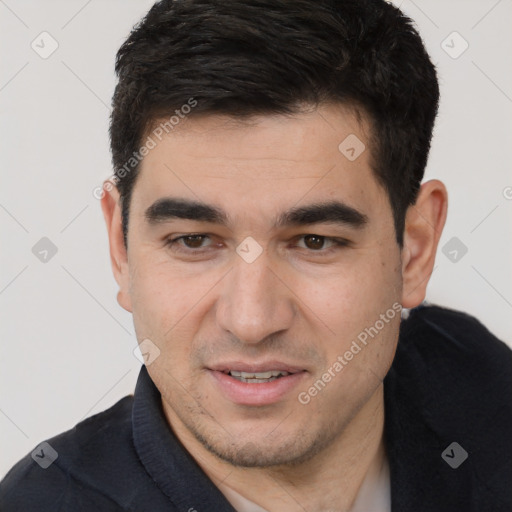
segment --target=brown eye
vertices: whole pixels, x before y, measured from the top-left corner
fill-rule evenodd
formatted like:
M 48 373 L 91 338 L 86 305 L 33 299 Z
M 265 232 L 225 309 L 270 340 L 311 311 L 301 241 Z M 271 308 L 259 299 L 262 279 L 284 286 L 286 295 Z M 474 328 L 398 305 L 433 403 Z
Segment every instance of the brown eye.
M 304 243 L 307 248 L 313 250 L 320 250 L 323 248 L 325 241 L 325 237 L 316 235 L 305 235 L 304 238 Z
M 225 247 L 217 237 L 208 234 L 200 233 L 188 233 L 172 238 L 168 238 L 165 242 L 165 246 L 169 249 L 173 256 L 180 258 L 190 258 L 190 261 L 197 261 L 206 259 L 210 259 L 222 249 Z
M 314 253 L 319 256 L 326 256 L 334 251 L 350 246 L 349 240 L 314 234 L 308 234 L 306 235 L 302 235 L 298 238 L 296 247 L 306 251 L 311 255 Z
M 204 241 L 207 237 L 204 235 L 188 235 L 183 237 L 182 238 L 183 244 L 187 247 L 193 249 L 201 248 Z

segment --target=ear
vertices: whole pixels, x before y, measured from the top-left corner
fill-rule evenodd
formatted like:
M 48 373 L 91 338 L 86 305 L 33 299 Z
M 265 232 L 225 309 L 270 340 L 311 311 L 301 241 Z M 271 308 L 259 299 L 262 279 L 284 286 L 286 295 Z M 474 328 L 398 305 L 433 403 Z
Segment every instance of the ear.
M 131 299 L 129 292 L 129 278 L 127 250 L 125 246 L 123 236 L 120 197 L 117 187 L 108 180 L 103 183 L 103 190 L 104 194 L 101 200 L 101 205 L 108 233 L 111 263 L 114 276 L 116 281 L 119 286 L 119 291 L 117 297 L 118 303 L 127 311 L 132 312 Z
M 403 281 L 402 302 L 403 308 L 413 308 L 420 304 L 425 298 L 427 285 L 433 270 L 437 248 L 445 222 L 447 213 L 447 192 L 443 183 L 438 180 L 432 180 L 425 183 L 421 186 L 416 203 L 408 208 L 405 221 L 404 242 L 402 253 L 402 273 Z

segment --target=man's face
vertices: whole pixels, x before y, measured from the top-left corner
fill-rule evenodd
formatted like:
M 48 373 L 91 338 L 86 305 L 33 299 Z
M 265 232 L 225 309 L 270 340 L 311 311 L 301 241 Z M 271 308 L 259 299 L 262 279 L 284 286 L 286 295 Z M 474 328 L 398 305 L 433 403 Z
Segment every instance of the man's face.
M 388 198 L 371 171 L 367 131 L 349 110 L 332 106 L 302 115 L 252 118 L 251 124 L 236 123 L 226 117 L 214 116 L 187 119 L 153 148 L 143 160 L 131 201 L 128 240 L 128 275 L 123 306 L 132 311 L 138 340 L 150 339 L 161 352 L 147 369 L 161 393 L 166 414 L 175 430 L 189 433 L 220 457 L 236 465 L 269 465 L 296 462 L 307 459 L 339 437 L 348 423 L 375 398 L 394 356 L 400 320 L 396 305 L 400 303 L 402 286 L 401 259 Z M 368 147 L 352 162 L 360 148 L 337 147 L 353 133 Z

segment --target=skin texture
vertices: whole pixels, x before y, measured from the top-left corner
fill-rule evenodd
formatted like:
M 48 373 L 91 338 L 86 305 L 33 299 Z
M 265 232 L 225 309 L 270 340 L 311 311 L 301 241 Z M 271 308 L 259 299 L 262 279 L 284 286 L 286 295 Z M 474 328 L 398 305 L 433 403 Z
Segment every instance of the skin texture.
M 161 392 L 165 414 L 173 431 L 214 482 L 226 485 L 268 510 L 349 510 L 367 471 L 381 461 L 384 415 L 382 382 L 393 360 L 401 316 L 397 314 L 305 405 L 298 400 L 298 393 L 306 391 L 350 348 L 352 342 L 397 303 L 408 309 L 421 303 L 434 263 L 435 252 L 446 217 L 447 197 L 443 184 L 435 179 L 423 184 L 416 204 L 408 210 L 403 249 L 397 245 L 389 199 L 371 171 L 368 126 L 345 107 L 325 105 L 298 116 L 258 116 L 245 123 L 221 115 L 185 119 L 144 158 L 133 192 L 126 251 L 122 240 L 120 200 L 115 188 L 103 196 L 102 206 L 108 230 L 113 271 L 119 286 L 118 302 L 132 314 L 138 340 L 150 339 L 161 352 L 147 370 Z M 278 361 L 303 370 L 293 387 L 273 403 L 242 405 L 226 396 L 210 368 L 232 361 L 251 363 Z M 329 223 L 275 227 L 275 219 L 286 209 L 333 200 L 344 202 L 367 216 L 362 228 Z M 150 223 L 145 220 L 145 210 L 163 196 L 200 201 L 223 209 L 229 218 L 228 225 L 179 219 Z M 352 162 L 338 150 L 339 144 L 352 133 L 366 144 L 366 150 Z M 191 233 L 207 234 L 198 253 L 183 243 L 167 247 L 166 240 Z M 235 250 L 250 235 L 264 251 L 249 264 Z M 305 237 L 310 234 L 347 240 L 349 245 L 339 246 Z

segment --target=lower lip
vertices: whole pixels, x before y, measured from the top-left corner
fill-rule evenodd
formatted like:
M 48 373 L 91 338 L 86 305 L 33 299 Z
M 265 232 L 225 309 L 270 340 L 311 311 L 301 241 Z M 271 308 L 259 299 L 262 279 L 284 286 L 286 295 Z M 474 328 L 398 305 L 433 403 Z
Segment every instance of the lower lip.
M 215 381 L 223 394 L 231 401 L 239 405 L 243 405 L 260 406 L 275 403 L 281 400 L 295 388 L 306 375 L 305 371 L 296 373 L 281 377 L 267 383 L 248 383 L 242 382 L 220 371 L 209 370 L 209 373 L 214 377 Z

